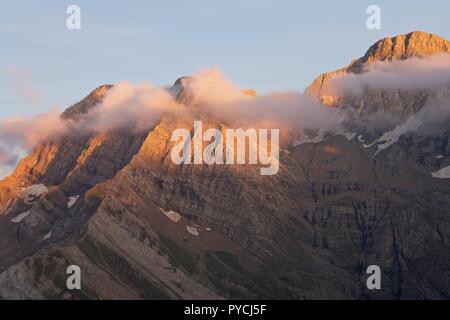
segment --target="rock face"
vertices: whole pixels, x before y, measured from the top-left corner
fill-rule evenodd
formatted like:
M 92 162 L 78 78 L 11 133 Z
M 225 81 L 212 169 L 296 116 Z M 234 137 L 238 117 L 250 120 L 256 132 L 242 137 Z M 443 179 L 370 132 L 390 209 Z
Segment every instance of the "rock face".
M 105 95 L 113 86 L 108 84 L 107 85 L 103 85 L 97 88 L 93 91 L 86 97 L 78 103 L 69 108 L 62 114 L 62 118 L 67 119 L 71 119 L 76 120 L 80 118 L 84 114 L 88 113 L 96 104 L 100 103 Z
M 37 147 L 31 155 L 21 161 L 14 173 L 0 183 L 0 297 L 4 299 L 213 299 L 221 298 L 282 299 L 450 299 L 450 179 L 435 179 L 429 172 L 450 164 L 450 136 L 445 124 L 439 133 L 423 135 L 404 134 L 388 148 L 381 143 L 366 147 L 359 137 L 337 134 L 315 143 L 304 143 L 281 151 L 279 174 L 261 177 L 258 167 L 250 165 L 174 165 L 170 157 L 172 131 L 177 128 L 193 129 L 190 121 L 165 116 L 154 128 L 138 135 L 123 131 L 95 135 L 65 136 Z M 338 72 L 358 72 L 357 63 L 370 63 L 376 60 L 404 59 L 417 55 L 449 51 L 448 41 L 423 33 L 413 33 L 381 41 L 374 45 L 360 61 Z M 415 113 L 428 97 L 405 92 L 405 96 L 376 94 L 368 97 L 359 109 L 353 104 L 350 110 L 363 110 L 366 105 L 382 108 L 393 105 L 400 110 L 405 105 L 418 104 L 408 112 Z M 110 86 L 102 86 L 62 115 L 75 121 L 100 102 Z M 78 265 L 82 271 L 82 290 L 68 290 L 66 285 L 68 265 Z M 379 265 L 382 272 L 382 290 L 368 290 L 366 268 L 371 265 Z M 309 91 L 320 97 L 320 86 L 330 75 L 324 75 L 315 80 Z M 204 114 L 203 125 L 222 129 L 226 126 Z M 177 96 L 182 96 L 182 80 L 178 80 L 173 89 Z M 10 221 L 28 210 L 26 217 L 16 223 Z M 44 192 L 23 197 L 29 190 L 38 190 Z M 47 188 L 28 188 L 42 184 Z M 334 107 L 346 109 L 347 105 L 341 104 Z
M 435 54 L 446 53 L 450 53 L 450 42 L 438 36 L 419 31 L 415 31 L 404 35 L 399 35 L 392 38 L 386 38 L 379 41 L 370 47 L 364 56 L 351 66 L 350 71 L 357 72 L 364 63 L 372 63 L 376 61 L 383 61 L 404 60 L 413 57 L 422 57 Z
M 314 80 L 312 84 L 306 89 L 306 93 L 317 98 L 327 106 L 336 107 L 348 106 L 357 109 L 365 115 L 373 112 L 375 107 L 379 108 L 386 107 L 391 108 L 385 101 L 393 101 L 396 106 L 400 105 L 400 111 L 394 114 L 401 116 L 407 115 L 417 111 L 431 94 L 428 90 L 418 90 L 414 93 L 403 90 L 386 90 L 365 93 L 362 97 L 346 96 L 337 96 L 328 94 L 326 89 L 332 78 L 348 74 L 359 74 L 365 72 L 364 68 L 373 63 L 381 61 L 387 62 L 400 60 L 404 60 L 415 57 L 423 57 L 441 54 L 450 53 L 450 42 L 440 37 L 423 32 L 417 31 L 408 34 L 382 39 L 370 47 L 364 56 L 354 61 L 346 67 L 332 72 L 322 74 Z M 410 106 L 406 111 L 403 106 Z

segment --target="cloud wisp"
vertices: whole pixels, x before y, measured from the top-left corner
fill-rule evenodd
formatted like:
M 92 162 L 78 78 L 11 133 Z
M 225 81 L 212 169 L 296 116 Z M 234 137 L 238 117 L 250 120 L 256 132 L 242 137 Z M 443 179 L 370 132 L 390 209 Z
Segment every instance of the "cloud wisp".
M 89 134 L 102 133 L 117 129 L 128 129 L 137 132 L 151 128 L 164 112 L 181 112 L 182 108 L 170 95 L 166 90 L 157 88 L 150 85 L 144 84 L 134 86 L 126 82 L 121 82 L 116 85 L 108 92 L 103 101 L 90 112 L 77 121 L 62 118 L 59 108 L 54 108 L 47 112 L 29 117 L 13 117 L 0 122 L 0 167 L 5 167 L 17 160 L 18 154 L 27 153 L 40 143 L 58 138 L 63 135 L 72 134 Z
M 44 95 L 33 85 L 32 78 L 29 72 L 23 68 L 15 65 L 11 65 L 4 70 L 4 74 L 14 82 L 16 87 L 16 93 L 17 97 L 26 99 L 33 103 L 37 103 L 41 101 Z
M 321 104 L 298 92 L 277 92 L 255 96 L 247 94 L 230 81 L 224 77 L 218 68 L 213 68 L 201 71 L 188 79 L 185 84 L 184 92 L 189 104 L 200 109 L 200 114 L 208 114 L 223 122 L 235 126 L 244 126 L 282 128 L 301 131 L 307 127 L 319 129 L 333 116 L 336 111 L 324 108 Z
M 442 54 L 423 57 L 416 57 L 405 60 L 401 60 L 388 62 L 377 62 L 367 65 L 363 72 L 358 74 L 352 73 L 343 74 L 335 77 L 323 88 L 323 93 L 329 95 L 341 96 L 348 95 L 357 95 L 364 94 L 367 90 L 380 89 L 389 90 L 387 89 L 408 90 L 435 89 L 447 86 L 450 82 L 450 54 Z

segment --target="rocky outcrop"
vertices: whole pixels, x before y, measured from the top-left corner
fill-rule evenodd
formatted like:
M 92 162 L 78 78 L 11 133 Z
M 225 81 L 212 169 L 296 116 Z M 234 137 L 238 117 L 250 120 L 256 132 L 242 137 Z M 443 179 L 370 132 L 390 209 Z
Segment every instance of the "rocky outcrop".
M 406 34 L 380 40 L 370 47 L 364 56 L 354 61 L 346 67 L 333 72 L 325 73 L 316 78 L 310 86 L 306 89 L 305 93 L 330 107 L 337 107 L 350 110 L 348 115 L 353 118 L 355 124 L 362 123 L 375 113 L 389 113 L 395 119 L 403 120 L 420 110 L 428 100 L 439 96 L 439 92 L 427 89 L 370 89 L 358 94 L 337 92 L 333 88 L 332 80 L 347 75 L 364 73 L 371 64 L 382 61 L 387 62 L 425 57 L 435 55 L 450 53 L 450 42 L 438 36 L 419 31 Z
M 310 86 L 306 89 L 306 93 L 313 95 L 320 95 L 321 91 L 329 80 L 333 77 L 348 73 L 359 73 L 364 72 L 364 66 L 375 62 L 386 61 L 405 60 L 414 57 L 422 57 L 439 54 L 450 53 L 450 41 L 435 35 L 420 31 L 417 31 L 406 34 L 400 35 L 390 38 L 385 38 L 377 42 L 369 48 L 364 56 L 353 61 L 348 66 L 336 71 L 325 73 L 316 78 Z
M 348 71 L 357 73 L 362 71 L 362 66 L 365 64 L 369 64 L 378 61 L 384 61 L 405 60 L 414 57 L 422 57 L 439 54 L 450 53 L 450 42 L 447 40 L 435 35 L 420 31 L 416 31 L 406 34 L 400 35 L 390 38 L 386 38 L 379 41 L 370 47 L 364 56 L 351 64 Z
M 85 114 L 92 110 L 97 104 L 101 102 L 103 98 L 106 94 L 114 85 L 107 84 L 98 87 L 94 90 L 86 97 L 79 102 L 69 108 L 63 112 L 62 117 L 64 119 L 78 120 Z

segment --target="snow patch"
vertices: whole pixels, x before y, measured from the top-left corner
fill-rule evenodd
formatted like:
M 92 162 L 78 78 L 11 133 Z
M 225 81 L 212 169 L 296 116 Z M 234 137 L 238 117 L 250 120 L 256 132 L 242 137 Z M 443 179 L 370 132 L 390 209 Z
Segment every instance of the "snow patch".
M 363 144 L 364 148 L 369 148 L 376 144 L 377 142 L 378 144 L 378 140 L 375 140 L 375 141 L 369 144 Z
M 408 132 L 417 130 L 422 123 L 423 122 L 413 117 L 410 117 L 407 121 L 396 127 L 392 130 L 385 133 L 377 140 L 378 144 L 378 149 L 375 154 L 376 155 L 381 151 L 388 148 L 399 140 L 400 137 Z
M 442 159 L 445 157 L 443 155 L 440 155 L 436 156 L 436 159 Z
M 311 138 L 309 137 L 311 136 L 305 135 L 302 137 L 295 140 L 294 139 L 293 145 L 294 147 L 300 145 L 308 143 L 318 143 L 324 141 L 328 138 L 330 137 L 330 135 L 323 131 L 319 131 L 315 137 Z M 348 132 L 348 131 L 341 130 L 333 134 L 336 135 L 342 135 L 346 137 L 349 141 L 353 140 L 356 137 L 357 133 Z
M 77 196 L 73 196 L 69 197 L 69 203 L 68 201 L 67 205 L 69 209 L 75 205 L 78 200 L 80 196 L 78 194 Z
M 160 208 L 161 211 L 171 220 L 175 222 L 179 222 L 181 218 L 181 215 L 178 213 L 174 211 L 165 211 L 164 209 Z
M 195 236 L 199 236 L 199 233 L 197 228 L 195 227 L 193 227 L 187 226 L 187 231 L 191 234 Z
M 31 204 L 34 199 L 35 201 L 35 198 L 39 197 L 48 192 L 49 190 L 45 185 L 41 184 L 36 184 L 29 187 L 20 189 L 18 192 L 20 198 L 24 199 L 24 200 L 27 204 Z
M 358 141 L 364 144 L 365 142 L 364 138 L 363 140 L 363 135 L 359 134 L 361 135 L 358 135 L 357 140 L 358 138 Z
M 296 146 L 308 143 L 318 143 L 325 140 L 326 139 L 324 135 L 325 134 L 321 132 L 316 136 L 314 138 L 310 138 L 306 136 L 305 139 L 299 139 L 295 141 L 294 140 L 293 146 L 296 147 Z
M 357 134 L 356 133 L 352 133 L 347 131 L 339 131 L 341 132 L 337 132 L 336 135 L 344 135 L 347 139 L 347 140 L 351 141 L 352 140 L 356 137 Z
M 450 166 L 448 166 L 446 167 L 434 172 L 431 172 L 431 173 L 434 178 L 443 179 L 450 179 Z
M 39 240 L 40 242 L 45 241 L 50 239 L 52 235 L 52 231 L 51 230 Z
M 29 211 L 25 211 L 27 212 L 24 212 L 18 215 L 9 221 L 13 222 L 11 223 L 16 223 L 16 224 L 21 222 L 24 219 L 32 212 Z

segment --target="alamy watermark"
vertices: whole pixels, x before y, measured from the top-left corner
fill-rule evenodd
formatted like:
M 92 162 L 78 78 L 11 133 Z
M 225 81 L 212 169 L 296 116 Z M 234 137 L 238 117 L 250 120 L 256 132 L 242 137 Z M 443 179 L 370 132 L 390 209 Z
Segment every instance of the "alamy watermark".
M 67 268 L 66 273 L 71 275 L 67 278 L 66 285 L 69 290 L 73 290 L 75 289 L 80 290 L 81 288 L 81 269 L 79 266 L 75 265 L 71 265 Z
M 67 29 L 72 30 L 80 30 L 81 28 L 81 8 L 77 5 L 71 5 L 67 7 L 66 12 L 69 16 L 66 21 L 66 25 Z
M 380 30 L 381 28 L 381 8 L 377 5 L 370 5 L 369 7 L 368 5 L 366 12 L 369 16 L 366 21 L 366 25 L 369 30 Z
M 81 30 L 81 8 L 77 5 L 72 4 L 67 7 L 66 12 L 69 16 L 66 21 L 66 25 L 67 29 L 72 30 Z M 369 30 L 381 30 L 381 10 L 380 6 L 371 4 L 367 7 L 366 12 L 369 16 L 366 21 L 366 25 Z
M 215 128 L 211 128 L 204 131 L 202 121 L 194 121 L 194 126 L 193 135 L 189 130 L 181 128 L 177 129 L 172 133 L 171 140 L 178 143 L 173 148 L 171 154 L 172 162 L 178 165 L 183 164 L 231 165 L 236 164 L 242 165 L 243 164 L 257 165 L 258 163 L 263 166 L 260 170 L 260 175 L 273 175 L 277 173 L 279 169 L 279 129 L 255 129 L 251 128 L 243 129 L 225 129 L 224 132 Z M 204 142 L 210 143 L 204 148 Z
M 369 290 L 375 290 L 373 289 L 380 290 L 381 288 L 381 270 L 379 266 L 377 265 L 371 265 L 367 267 L 366 273 L 371 275 L 367 278 L 366 285 Z

